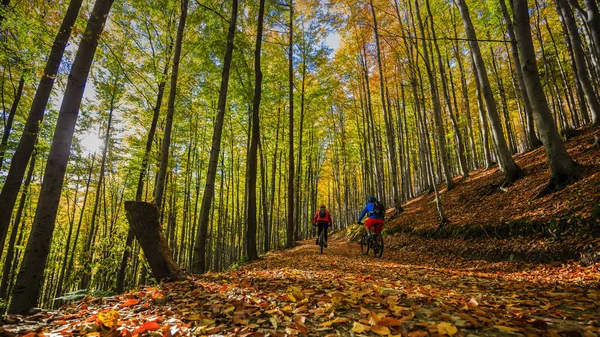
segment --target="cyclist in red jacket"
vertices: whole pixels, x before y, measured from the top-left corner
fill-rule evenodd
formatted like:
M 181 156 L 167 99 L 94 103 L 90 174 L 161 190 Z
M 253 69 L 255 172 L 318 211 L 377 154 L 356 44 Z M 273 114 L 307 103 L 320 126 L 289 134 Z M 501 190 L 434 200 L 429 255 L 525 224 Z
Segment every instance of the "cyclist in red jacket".
M 318 231 L 316 243 L 318 246 L 319 242 L 318 236 L 319 237 L 322 231 L 324 231 L 325 248 L 327 247 L 327 243 L 328 227 L 332 227 L 332 220 L 331 216 L 329 212 L 324 204 L 322 204 L 319 209 L 315 214 L 313 218 L 313 225 L 318 227 Z

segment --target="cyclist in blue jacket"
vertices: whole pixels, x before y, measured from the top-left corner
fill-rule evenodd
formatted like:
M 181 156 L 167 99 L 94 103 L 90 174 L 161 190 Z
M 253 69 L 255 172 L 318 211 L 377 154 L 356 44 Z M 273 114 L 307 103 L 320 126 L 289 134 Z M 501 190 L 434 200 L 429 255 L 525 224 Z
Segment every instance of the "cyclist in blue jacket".
M 365 224 L 365 228 L 370 237 L 371 233 L 372 234 L 371 230 L 374 226 L 374 231 L 378 234 L 382 231 L 384 223 L 385 211 L 382 211 L 382 206 L 377 200 L 374 196 L 368 197 L 368 202 L 358 218 L 358 224 L 360 224 L 364 216 L 368 214 L 368 218 Z

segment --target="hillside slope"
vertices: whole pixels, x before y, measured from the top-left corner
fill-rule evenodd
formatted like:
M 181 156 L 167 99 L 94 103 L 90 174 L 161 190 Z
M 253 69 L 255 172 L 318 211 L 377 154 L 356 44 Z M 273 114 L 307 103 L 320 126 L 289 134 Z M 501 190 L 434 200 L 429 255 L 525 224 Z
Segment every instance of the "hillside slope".
M 550 175 L 543 146 L 529 153 L 516 155 L 515 160 L 527 175 L 504 191 L 499 188 L 504 178 L 497 166 L 490 169 L 480 169 L 471 173 L 465 181 L 459 181 L 461 177 L 455 178 L 457 185 L 453 190 L 447 191 L 444 185 L 439 187 L 445 214 L 449 222 L 447 226 L 472 227 L 481 225 L 496 226 L 513 222 L 549 222 L 572 217 L 587 219 L 600 213 L 600 153 L 600 149 L 593 147 L 594 135 L 600 135 L 600 128 L 585 129 L 582 134 L 567 141 L 566 145 L 569 153 L 576 162 L 581 165 L 581 180 L 559 191 L 541 198 L 534 199 L 535 195 L 547 182 Z M 407 226 L 414 230 L 437 230 L 439 219 L 435 206 L 433 192 L 409 201 L 404 207 L 405 211 L 389 224 L 388 227 Z

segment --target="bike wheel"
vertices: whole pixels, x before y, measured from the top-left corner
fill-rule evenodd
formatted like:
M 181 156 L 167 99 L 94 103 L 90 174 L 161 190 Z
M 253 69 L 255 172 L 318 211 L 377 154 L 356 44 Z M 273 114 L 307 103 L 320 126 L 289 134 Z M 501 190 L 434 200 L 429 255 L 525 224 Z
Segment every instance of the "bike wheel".
M 361 250 L 361 254 L 366 255 L 370 252 L 369 251 L 370 246 L 368 241 L 367 234 L 363 234 L 360 241 Z
M 320 253 L 321 254 L 323 254 L 324 247 L 325 245 L 324 240 L 324 236 L 322 232 L 321 235 L 319 237 Z
M 383 239 L 381 234 L 380 234 L 376 236 L 374 240 L 374 256 L 379 258 L 382 256 L 384 249 L 384 244 Z

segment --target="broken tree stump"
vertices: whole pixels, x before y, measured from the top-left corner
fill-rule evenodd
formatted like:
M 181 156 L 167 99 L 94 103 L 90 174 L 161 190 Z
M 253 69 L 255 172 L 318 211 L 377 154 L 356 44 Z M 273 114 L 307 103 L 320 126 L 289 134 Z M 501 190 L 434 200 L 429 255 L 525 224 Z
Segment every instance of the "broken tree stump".
M 145 202 L 129 201 L 125 201 L 124 206 L 129 224 L 143 251 L 152 271 L 153 275 L 159 282 L 178 281 L 184 280 L 186 276 L 184 272 L 171 257 L 171 253 L 166 241 L 162 233 L 159 221 L 160 217 L 160 212 L 154 204 Z

